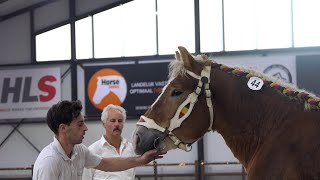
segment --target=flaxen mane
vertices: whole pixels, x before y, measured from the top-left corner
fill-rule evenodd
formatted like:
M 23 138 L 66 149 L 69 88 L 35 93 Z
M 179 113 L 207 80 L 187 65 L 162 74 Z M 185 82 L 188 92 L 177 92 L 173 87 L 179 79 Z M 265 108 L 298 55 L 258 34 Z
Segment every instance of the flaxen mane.
M 182 61 L 176 60 L 177 61 L 172 61 L 169 65 L 169 73 L 168 78 L 171 79 L 172 79 L 180 75 L 185 76 L 186 74 L 186 70 Z M 206 55 L 199 55 L 197 56 L 193 56 L 196 61 L 203 66 L 209 62 L 211 62 Z M 178 59 L 178 57 L 175 58 Z

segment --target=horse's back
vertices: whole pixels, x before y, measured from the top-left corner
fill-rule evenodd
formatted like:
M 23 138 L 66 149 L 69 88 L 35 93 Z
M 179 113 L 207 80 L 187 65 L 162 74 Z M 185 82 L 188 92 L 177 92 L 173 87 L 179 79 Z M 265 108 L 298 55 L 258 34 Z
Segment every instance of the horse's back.
M 287 117 L 286 123 L 280 128 L 276 130 L 264 144 L 255 157 L 250 168 L 249 177 L 251 179 L 292 179 L 320 179 L 320 112 L 310 112 L 306 113 L 295 113 Z

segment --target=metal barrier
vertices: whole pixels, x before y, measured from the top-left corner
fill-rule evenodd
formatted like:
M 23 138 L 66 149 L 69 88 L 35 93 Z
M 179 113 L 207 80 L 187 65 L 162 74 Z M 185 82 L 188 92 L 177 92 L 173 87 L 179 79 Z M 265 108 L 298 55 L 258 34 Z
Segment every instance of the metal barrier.
M 247 175 L 243 166 L 242 167 L 241 172 L 205 172 L 205 166 L 216 165 L 242 165 L 238 162 L 200 162 L 196 161 L 193 163 L 177 163 L 163 164 L 159 164 L 155 161 L 153 162 L 155 163 L 142 166 L 143 167 L 148 167 L 152 166 L 154 170 L 154 174 L 136 174 L 136 179 L 141 180 L 145 177 L 154 177 L 154 180 L 157 180 L 159 176 L 160 177 L 182 177 L 180 176 L 187 177 L 193 177 L 197 180 L 204 180 L 206 176 L 207 177 L 212 176 L 239 176 L 243 177 L 240 179 L 245 180 Z M 195 171 L 193 172 L 195 173 L 178 173 L 162 174 L 158 174 L 158 167 L 160 167 L 161 166 L 194 166 Z M 198 172 L 198 166 L 200 166 L 200 172 Z
M 5 171 L 18 170 L 31 170 L 32 172 L 32 167 L 27 167 L 23 168 L 0 168 L 0 171 Z
M 241 179 L 244 180 L 246 180 L 247 173 L 245 171 L 244 167 L 238 162 L 207 162 L 202 162 L 201 165 L 201 180 L 204 180 L 206 176 L 215 176 L 219 175 L 230 176 L 236 176 L 238 175 L 242 177 Z M 204 167 L 211 165 L 241 165 L 241 172 L 205 172 Z
M 167 163 L 159 164 L 155 161 L 153 161 L 153 164 L 149 164 L 139 167 L 153 167 L 153 174 L 136 174 L 136 179 L 141 180 L 143 180 L 143 178 L 149 178 L 153 177 L 156 180 L 161 177 L 194 177 L 195 180 L 204 180 L 206 176 L 207 177 L 212 176 L 242 176 L 242 180 L 245 180 L 247 175 L 242 165 L 242 168 L 241 172 L 205 172 L 205 166 L 218 165 L 241 165 L 239 162 L 200 162 L 196 161 L 193 163 Z M 168 173 L 170 174 L 165 173 L 159 174 L 158 171 L 158 167 L 162 167 L 161 166 L 165 167 L 174 166 L 182 167 L 185 166 L 194 166 L 194 173 Z M 29 167 L 15 168 L 0 168 L 0 171 L 15 171 L 19 170 L 23 171 L 28 170 L 31 170 L 30 177 L 32 177 L 33 166 Z M 199 171 L 198 169 L 200 169 L 200 173 Z
M 200 172 L 198 172 L 198 168 L 197 168 L 199 165 L 198 161 L 195 161 L 195 163 L 175 163 L 163 164 L 159 164 L 155 161 L 153 161 L 153 164 L 149 164 L 139 167 L 153 167 L 154 173 L 155 174 L 136 174 L 136 179 L 140 180 L 144 178 L 145 177 L 154 177 L 154 180 L 157 180 L 159 176 L 160 177 L 177 177 L 186 176 L 195 177 L 195 180 L 199 180 L 199 176 Z M 158 167 L 160 166 L 181 166 L 194 166 L 195 171 L 193 172 L 195 173 L 186 173 L 162 174 L 158 174 Z
M 0 168 L 0 172 L 3 171 L 30 171 L 30 175 L 28 175 L 24 177 L 13 177 L 11 178 L 10 176 L 10 179 L 15 180 L 30 180 L 32 179 L 33 169 L 33 165 L 30 167 L 10 168 Z M 6 180 L 9 178 L 7 177 L 1 177 L 0 175 L 0 180 L 2 179 Z

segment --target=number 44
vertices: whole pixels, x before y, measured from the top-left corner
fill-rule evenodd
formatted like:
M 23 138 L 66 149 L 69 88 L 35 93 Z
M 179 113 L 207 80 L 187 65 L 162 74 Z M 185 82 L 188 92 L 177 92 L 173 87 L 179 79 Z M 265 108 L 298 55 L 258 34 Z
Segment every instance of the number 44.
M 255 80 L 251 82 L 251 85 L 256 87 L 257 89 L 259 87 L 260 81 Z
M 258 77 L 251 77 L 247 83 L 247 86 L 252 90 L 260 90 L 262 87 L 264 83 L 263 80 Z

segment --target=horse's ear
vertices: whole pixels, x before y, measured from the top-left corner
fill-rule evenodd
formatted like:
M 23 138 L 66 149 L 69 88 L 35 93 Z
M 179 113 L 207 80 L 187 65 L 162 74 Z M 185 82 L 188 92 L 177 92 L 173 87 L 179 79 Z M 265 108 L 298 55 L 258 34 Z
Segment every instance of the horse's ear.
M 181 57 L 178 51 L 175 51 L 175 58 L 180 61 L 181 61 Z
M 191 70 L 192 69 L 192 65 L 191 65 L 194 60 L 194 59 L 191 54 L 187 51 L 187 49 L 181 46 L 178 47 L 178 48 L 180 52 L 180 61 L 181 59 L 184 63 L 184 65 L 187 69 Z

